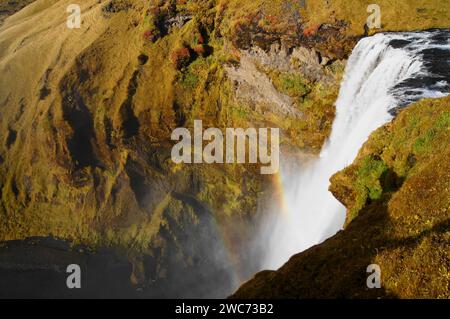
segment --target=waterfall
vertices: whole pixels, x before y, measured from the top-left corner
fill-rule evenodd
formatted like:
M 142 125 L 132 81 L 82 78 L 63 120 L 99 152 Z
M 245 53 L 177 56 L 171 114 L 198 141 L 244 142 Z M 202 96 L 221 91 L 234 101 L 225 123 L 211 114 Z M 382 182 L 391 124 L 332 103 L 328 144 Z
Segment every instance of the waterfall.
M 448 30 L 434 30 L 423 32 L 395 33 L 382 33 L 360 40 L 349 57 L 344 77 L 336 104 L 336 116 L 331 135 L 323 148 L 319 157 L 303 165 L 294 172 L 288 162 L 282 163 L 281 177 L 284 190 L 284 209 L 277 208 L 265 228 L 265 236 L 268 240 L 267 251 L 262 268 L 275 269 L 286 263 L 289 257 L 323 241 L 333 235 L 341 229 L 345 220 L 345 208 L 332 195 L 328 190 L 330 176 L 352 163 L 362 145 L 373 131 L 390 120 L 397 109 L 423 97 L 440 97 L 450 93 L 449 80 L 450 43 Z

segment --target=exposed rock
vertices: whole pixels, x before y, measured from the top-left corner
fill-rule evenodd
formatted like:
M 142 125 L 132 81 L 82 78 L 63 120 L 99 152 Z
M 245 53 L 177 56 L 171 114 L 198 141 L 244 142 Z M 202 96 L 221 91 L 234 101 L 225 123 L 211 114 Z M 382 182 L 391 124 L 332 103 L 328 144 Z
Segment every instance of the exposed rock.
M 294 70 L 290 62 L 291 56 L 287 47 L 283 46 L 278 43 L 273 43 L 270 48 L 267 52 L 262 49 L 258 46 L 252 47 L 246 53 L 259 63 L 261 65 L 267 67 L 273 68 L 283 72 L 288 72 Z
M 292 58 L 295 59 L 299 62 L 312 67 L 317 67 L 320 65 L 319 60 L 317 53 L 314 49 L 308 50 L 308 49 L 304 47 L 300 47 L 298 48 L 294 48 L 293 52 L 292 53 Z
M 105 13 L 117 13 L 122 11 L 126 11 L 130 9 L 132 5 L 131 4 L 129 0 L 111 0 L 108 4 L 103 7 L 102 10 Z
M 169 33 L 172 28 L 178 28 L 180 29 L 188 22 L 193 18 L 193 16 L 189 14 L 177 14 L 176 16 L 167 20 L 166 25 L 169 31 Z
M 276 90 L 268 76 L 264 73 L 258 70 L 253 58 L 245 52 L 242 53 L 239 67 L 227 67 L 227 73 L 231 80 L 235 82 L 236 88 L 236 97 L 252 104 L 255 109 L 258 105 L 262 105 L 275 113 L 293 116 L 296 117 L 300 117 L 301 113 L 296 109 L 292 99 L 288 96 L 281 93 Z

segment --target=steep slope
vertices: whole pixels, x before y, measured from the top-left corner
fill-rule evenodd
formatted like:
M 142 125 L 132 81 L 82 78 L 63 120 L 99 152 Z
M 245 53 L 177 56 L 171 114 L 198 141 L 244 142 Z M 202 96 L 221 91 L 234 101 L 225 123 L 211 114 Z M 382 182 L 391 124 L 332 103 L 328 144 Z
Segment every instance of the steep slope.
M 281 126 L 287 132 L 283 139 L 287 145 L 303 145 L 316 150 L 324 140 L 333 117 L 333 101 L 336 96 L 342 61 L 321 65 L 316 53 L 308 50 L 297 53 L 297 57 L 313 64 L 307 67 L 292 62 L 287 48 L 274 46 L 268 53 L 256 48 L 250 52 L 241 51 L 222 35 L 215 23 L 222 13 L 221 5 L 213 1 L 192 1 L 188 3 L 132 1 L 82 1 L 82 29 L 66 29 L 67 1 L 39 0 L 6 20 L 0 31 L 0 101 L 2 116 L 0 120 L 0 178 L 1 200 L 0 239 L 4 241 L 34 237 L 51 236 L 94 247 L 113 246 L 128 254 L 133 265 L 132 281 L 141 285 L 163 284 L 167 280 L 180 286 L 189 278 L 175 276 L 185 269 L 206 279 L 209 268 L 214 273 L 223 273 L 228 286 L 234 282 L 235 273 L 248 273 L 246 258 L 237 258 L 246 247 L 241 244 L 251 237 L 258 200 L 268 179 L 256 174 L 258 166 L 240 166 L 179 166 L 170 161 L 170 135 L 174 128 L 181 126 L 192 127 L 193 119 L 201 118 L 206 126 L 226 127 Z M 254 72 L 264 80 L 277 98 L 269 102 L 254 95 L 251 84 L 244 75 Z M 266 58 L 279 61 L 280 66 L 263 65 Z M 279 103 L 279 99 L 290 101 L 288 114 Z M 314 139 L 295 140 L 303 130 Z M 239 56 L 248 56 L 249 63 L 238 66 Z M 303 110 L 297 110 L 301 101 L 308 101 Z M 317 110 L 308 106 L 319 102 Z M 201 282 L 193 275 L 189 280 Z
M 220 296 L 254 270 L 253 257 L 245 253 L 255 225 L 254 220 L 259 200 L 271 200 L 270 179 L 259 175 L 256 165 L 175 165 L 170 159 L 171 133 L 175 127 L 192 127 L 194 119 L 202 119 L 205 127 L 226 127 L 273 126 L 282 128 L 282 144 L 286 151 L 299 148 L 308 153 L 317 153 L 329 133 L 334 116 L 334 103 L 346 58 L 357 38 L 364 33 L 365 12 L 348 27 L 343 13 L 327 14 L 323 21 L 311 21 L 319 7 L 308 5 L 305 12 L 297 1 L 220 1 L 206 0 L 174 1 L 114 0 L 107 1 L 87 0 L 79 1 L 82 8 L 82 28 L 70 30 L 66 26 L 68 0 L 38 0 L 6 19 L 0 29 L 0 241 L 7 241 L 37 236 L 58 238 L 95 248 L 105 246 L 116 248 L 129 257 L 134 269 L 130 279 L 136 284 L 151 287 L 156 295 L 162 291 L 173 296 Z M 403 28 L 439 27 L 448 20 L 447 14 L 436 9 L 441 2 L 433 1 L 425 7 L 436 15 L 423 15 L 414 10 L 407 12 L 413 22 Z M 211 277 L 220 278 L 219 283 L 209 283 Z M 387 28 L 402 28 L 396 22 Z M 409 2 L 404 0 L 401 5 L 409 9 Z M 224 286 L 223 291 L 217 291 L 216 285 Z M 175 288 L 190 286 L 190 291 Z M 307 29 L 314 22 L 320 26 Z
M 450 96 L 442 99 L 422 100 L 402 111 L 395 120 L 374 132 L 361 150 L 356 160 L 351 166 L 336 174 L 332 179 L 331 191 L 349 209 L 347 228 L 325 242 L 293 257 L 280 270 L 261 272 L 241 287 L 231 298 L 333 298 L 337 297 L 354 298 L 448 298 L 450 292 L 448 284 L 449 268 L 450 166 L 448 159 L 450 152 Z M 381 267 L 382 289 L 367 289 L 366 280 L 369 275 L 366 270 L 370 264 L 377 264 Z
M 67 1 L 38 1 L 7 20 L 1 31 L 1 97 L 2 101 L 1 134 L 1 227 L 0 236 L 2 240 L 21 239 L 32 236 L 53 236 L 92 246 L 114 246 L 126 252 L 135 266 L 131 280 L 137 284 L 147 285 L 159 278 L 164 281 L 170 268 L 176 266 L 177 272 L 184 268 L 190 268 L 193 276 L 189 280 L 196 280 L 195 269 L 200 273 L 212 268 L 216 275 L 228 266 L 222 259 L 223 247 L 217 247 L 217 256 L 202 258 L 212 246 L 221 244 L 220 232 L 210 209 L 195 197 L 206 191 L 201 185 L 205 172 L 200 169 L 179 170 L 169 163 L 170 147 L 167 142 L 172 128 L 176 127 L 175 113 L 170 105 L 172 97 L 171 81 L 176 71 L 172 66 L 165 72 L 151 66 L 144 70 L 139 59 L 144 41 L 140 27 L 143 0 L 136 7 L 115 5 L 114 9 L 107 9 L 96 1 L 84 1 L 83 6 L 83 29 L 71 31 L 65 27 Z M 219 197 L 234 196 L 235 183 L 219 169 L 211 169 L 208 179 L 231 185 L 230 193 L 221 192 Z M 154 54 L 151 63 L 171 65 L 164 55 Z M 145 104 L 146 111 L 139 115 L 145 126 L 140 126 L 137 114 Z M 177 293 L 200 293 L 193 284 L 190 290 Z M 149 95 L 152 91 L 161 94 L 161 99 Z M 154 113 L 154 119 L 147 118 L 149 109 Z M 179 281 L 182 286 L 184 282 L 172 275 L 170 280 Z M 245 187 L 252 191 L 250 181 Z M 125 51 L 123 43 L 129 43 Z M 161 75 L 161 81 L 155 81 Z

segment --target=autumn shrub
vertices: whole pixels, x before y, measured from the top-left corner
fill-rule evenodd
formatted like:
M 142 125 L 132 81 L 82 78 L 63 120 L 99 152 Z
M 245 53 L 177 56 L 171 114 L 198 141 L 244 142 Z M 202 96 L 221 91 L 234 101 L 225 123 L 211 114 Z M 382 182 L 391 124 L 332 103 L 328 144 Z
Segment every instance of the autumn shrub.
M 182 47 L 172 52 L 170 59 L 177 69 L 180 69 L 188 65 L 191 59 L 191 54 L 190 49 L 186 47 Z

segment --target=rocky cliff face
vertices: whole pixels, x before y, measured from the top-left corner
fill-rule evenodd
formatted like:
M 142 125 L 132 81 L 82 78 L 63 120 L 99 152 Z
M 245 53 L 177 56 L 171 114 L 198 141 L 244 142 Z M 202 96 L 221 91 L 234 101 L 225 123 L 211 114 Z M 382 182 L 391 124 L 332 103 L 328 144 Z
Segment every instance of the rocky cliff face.
M 282 128 L 282 146 L 285 151 L 298 148 L 307 153 L 317 153 L 329 133 L 334 116 L 334 103 L 346 58 L 357 38 L 364 33 L 365 8 L 357 18 L 346 19 L 347 2 L 320 1 L 302 8 L 297 1 L 198 1 L 88 0 L 79 1 L 82 8 L 82 29 L 66 28 L 66 8 L 70 1 L 37 0 L 5 21 L 0 28 L 0 240 L 7 241 L 35 236 L 60 238 L 92 247 L 113 246 L 127 255 L 133 266 L 131 280 L 137 285 L 161 287 L 161 291 L 190 296 L 180 289 L 168 290 L 168 287 L 192 287 L 196 282 L 199 290 L 191 289 L 192 294 L 212 297 L 217 284 L 208 284 L 210 276 L 222 277 L 226 291 L 252 271 L 252 262 L 243 243 L 251 239 L 259 199 L 270 198 L 270 179 L 260 176 L 256 165 L 176 165 L 170 160 L 171 132 L 176 127 L 192 127 L 194 119 L 202 119 L 206 127 L 230 127 L 273 126 Z M 443 18 L 438 3 L 432 2 L 416 12 L 422 20 L 404 28 L 439 27 Z M 387 20 L 387 28 L 401 28 L 401 20 Z M 407 9 L 410 2 L 402 0 L 401 5 Z M 328 3 L 321 8 L 319 2 Z

